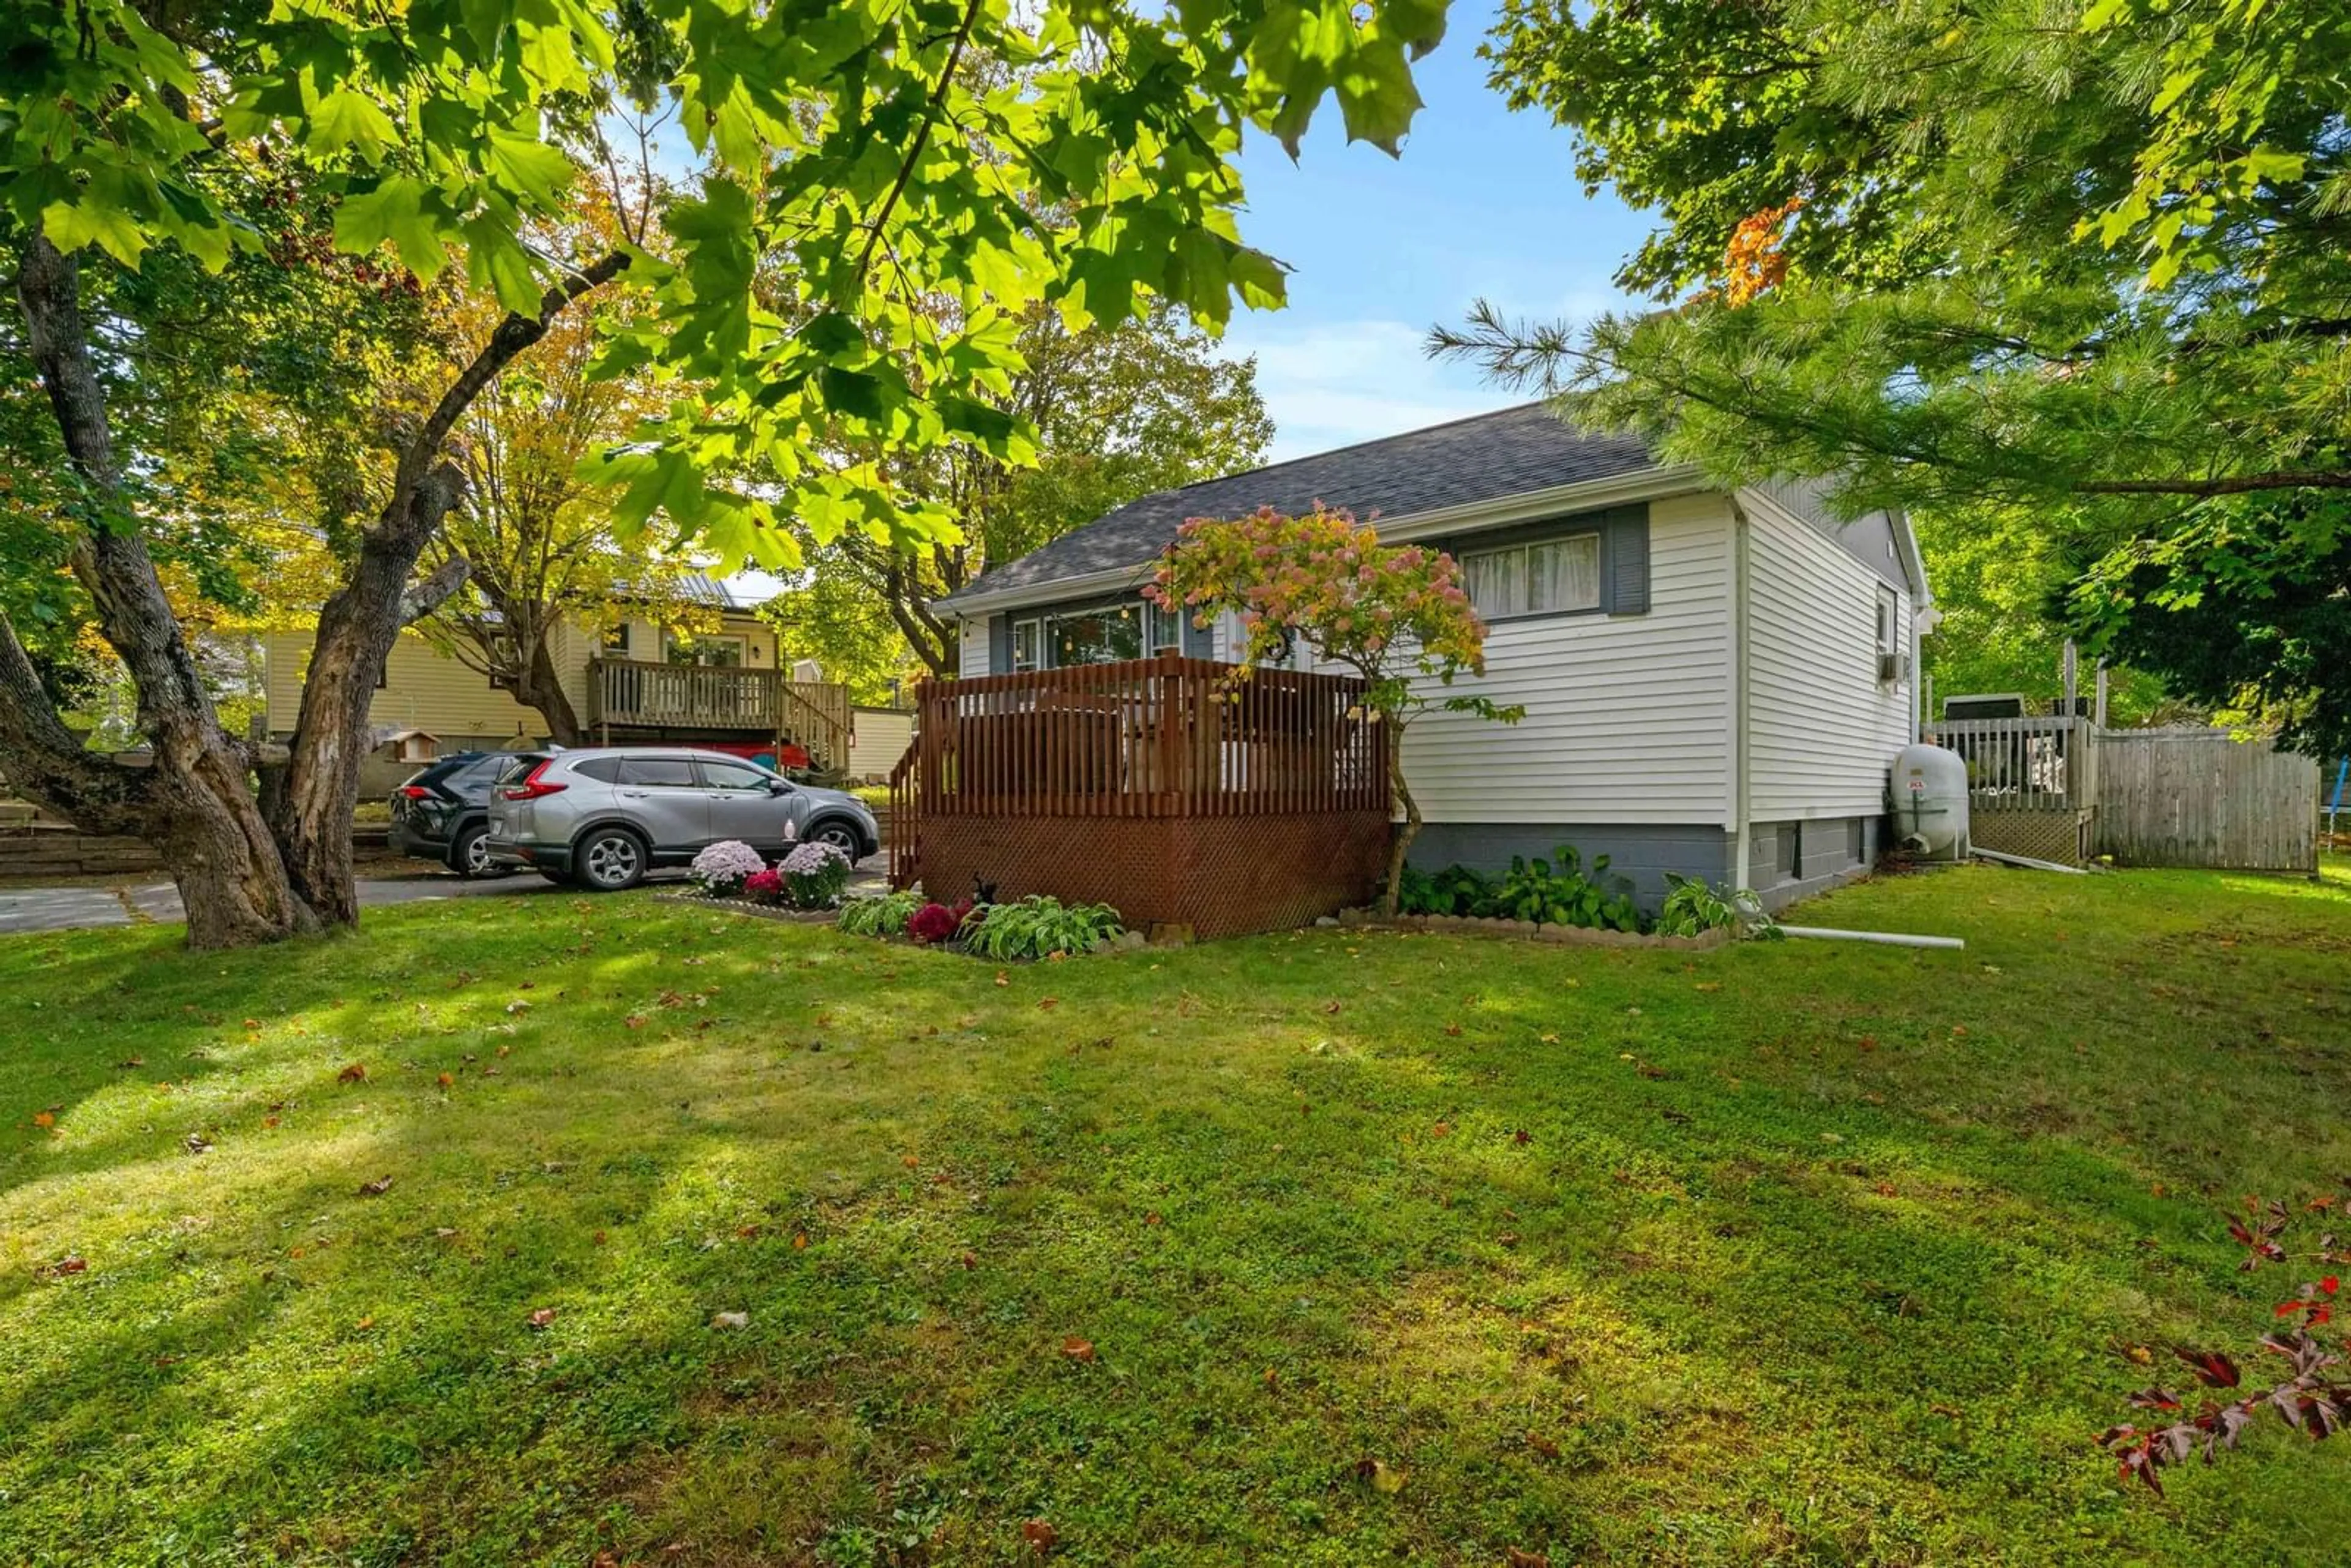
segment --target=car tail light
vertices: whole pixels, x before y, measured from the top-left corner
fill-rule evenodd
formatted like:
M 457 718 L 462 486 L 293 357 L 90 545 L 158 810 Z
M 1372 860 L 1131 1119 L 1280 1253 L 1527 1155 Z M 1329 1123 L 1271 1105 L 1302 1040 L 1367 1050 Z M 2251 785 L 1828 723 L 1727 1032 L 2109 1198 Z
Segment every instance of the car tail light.
M 504 799 L 512 801 L 533 800 L 562 792 L 569 787 L 565 784 L 544 782 L 541 777 L 552 762 L 542 759 L 517 785 L 506 787 L 500 791 Z
M 431 793 L 427 788 L 412 784 L 402 787 L 397 792 L 401 796 L 411 800 L 428 799 Z

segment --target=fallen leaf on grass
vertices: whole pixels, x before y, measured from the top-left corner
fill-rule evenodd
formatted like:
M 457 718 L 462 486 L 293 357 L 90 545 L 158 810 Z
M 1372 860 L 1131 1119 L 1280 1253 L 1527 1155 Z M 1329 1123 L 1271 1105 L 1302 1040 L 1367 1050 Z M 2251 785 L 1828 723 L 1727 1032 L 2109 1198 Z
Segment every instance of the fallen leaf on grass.
M 1561 1450 L 1557 1443 L 1539 1434 L 1530 1431 L 1524 1435 L 1524 1441 L 1529 1449 L 1547 1458 L 1555 1459 L 1561 1458 Z
M 275 1128 L 280 1124 L 280 1117 L 276 1114 L 268 1114 L 264 1117 L 263 1122 L 264 1128 Z
M 1721 982 L 1711 981 L 1696 983 L 1695 990 L 1701 992 L 1719 992 L 1722 988 Z
M 749 1321 L 748 1312 L 741 1311 L 721 1311 L 714 1313 L 711 1322 L 711 1327 L 720 1329 L 740 1329 L 747 1326 Z
M 1506 1568 L 1551 1568 L 1548 1555 L 1513 1547 L 1507 1549 L 1505 1561 Z
M 89 1269 L 86 1260 L 78 1254 L 70 1254 L 47 1267 L 46 1272 L 52 1277 L 64 1277 L 84 1273 Z
M 135 1069 L 145 1065 L 145 1058 L 133 1056 L 115 1064 L 120 1069 Z
M 35 1113 L 32 1119 L 35 1128 L 46 1129 L 55 1127 L 57 1117 L 53 1113 L 46 1110 Z
M 1270 1366 L 1263 1371 L 1264 1385 L 1269 1391 L 1278 1390 L 1280 1384 L 1279 1373 L 1276 1368 Z
M 1074 1336 L 1065 1337 L 1060 1348 L 1060 1354 L 1065 1359 L 1083 1363 L 1093 1363 L 1098 1359 L 1094 1345 L 1089 1341 Z
M 1447 1025 L 1444 1031 L 1448 1037 L 1458 1037 L 1463 1033 L 1462 1026 L 1458 1022 L 1453 1022 Z
M 387 1175 L 377 1179 L 362 1183 L 358 1190 L 360 1196 L 376 1197 L 381 1196 L 389 1190 L 393 1184 L 393 1176 Z
M 534 1311 L 528 1316 L 528 1326 L 535 1330 L 543 1330 L 550 1326 L 557 1315 L 557 1310 L 551 1307 L 544 1307 Z
M 191 1155 L 202 1155 L 209 1151 L 213 1145 L 212 1141 L 203 1133 L 190 1133 L 184 1141 L 184 1145 Z
M 1357 1479 L 1369 1483 L 1374 1490 L 1385 1495 L 1394 1495 L 1401 1491 L 1408 1479 L 1408 1472 L 1391 1466 L 1375 1458 L 1366 1458 L 1357 1461 L 1353 1469 Z
M 1060 998 L 1053 997 L 1047 997 L 1039 1001 L 1038 1006 L 1040 1010 L 1048 1010 L 1059 1005 Z
M 1518 1129 L 1513 1132 L 1512 1140 L 1515 1145 L 1525 1145 L 1531 1143 L 1531 1134 L 1526 1129 Z
M 1666 1070 L 1646 1061 L 1636 1062 L 1636 1072 L 1645 1079 L 1658 1080 L 1666 1079 L 1669 1075 Z
M 810 1244 L 809 1238 L 805 1232 L 795 1233 L 792 1243 L 794 1249 L 799 1250 L 805 1250 Z
M 259 1021 L 254 1019 L 247 1019 L 243 1021 L 243 1027 L 247 1030 L 256 1030 L 261 1027 Z
M 962 1267 L 967 1270 L 976 1269 L 977 1265 L 977 1259 L 974 1252 L 967 1250 L 961 1255 L 960 1262 Z
M 1031 1519 L 1022 1523 L 1021 1531 L 1024 1540 L 1040 1558 L 1049 1555 L 1058 1543 L 1058 1532 L 1051 1524 L 1042 1519 Z
M 995 977 L 994 984 L 999 987 L 1008 987 L 1009 983 L 1008 972 L 999 969 Z
M 1448 1123 L 1440 1121 L 1433 1124 L 1430 1130 L 1430 1135 L 1434 1138 L 1442 1138 L 1450 1134 L 1452 1128 Z
M 910 1154 L 902 1157 L 902 1163 L 904 1167 L 911 1170 L 918 1167 L 920 1163 L 919 1156 Z
M 624 1026 L 632 1030 L 643 1028 L 648 1020 L 642 1015 L 632 1014 L 624 1018 Z
M 1544 1033 L 1539 1037 L 1541 1043 L 1552 1044 L 1556 1044 L 1560 1042 L 1561 1037 L 1556 1033 Z
M 352 1062 L 342 1068 L 338 1074 L 338 1082 L 344 1084 L 363 1082 L 367 1077 L 367 1070 L 363 1064 L 359 1062 Z
M 447 1071 L 442 1071 L 437 1076 L 437 1086 L 445 1089 L 454 1085 L 454 1075 Z

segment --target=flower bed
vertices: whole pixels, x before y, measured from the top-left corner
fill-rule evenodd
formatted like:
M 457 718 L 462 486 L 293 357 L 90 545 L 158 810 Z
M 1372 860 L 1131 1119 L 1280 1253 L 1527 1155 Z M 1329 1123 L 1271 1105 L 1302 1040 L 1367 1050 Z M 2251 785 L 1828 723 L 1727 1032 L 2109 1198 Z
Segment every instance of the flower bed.
M 799 843 L 772 867 L 749 845 L 735 841 L 724 841 L 703 849 L 695 859 L 690 873 L 699 898 L 758 908 L 814 914 L 827 913 L 839 904 L 854 868 L 846 853 L 830 843 Z
M 916 889 L 851 900 L 841 909 L 838 923 L 843 933 L 887 940 L 900 938 L 959 951 L 998 963 L 1063 957 L 1141 945 L 1141 934 L 1122 927 L 1117 911 L 1106 904 L 1067 904 L 1049 896 L 1036 895 L 1002 904 L 963 899 L 951 906 L 925 899 Z

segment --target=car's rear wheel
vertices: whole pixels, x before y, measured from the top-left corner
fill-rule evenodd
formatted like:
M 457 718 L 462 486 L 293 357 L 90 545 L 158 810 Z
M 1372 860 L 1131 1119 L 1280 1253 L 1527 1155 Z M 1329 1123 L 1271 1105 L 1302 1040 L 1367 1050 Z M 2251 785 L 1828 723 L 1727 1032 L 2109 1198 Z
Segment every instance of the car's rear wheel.
M 573 876 L 580 885 L 600 892 L 618 892 L 635 886 L 645 875 L 650 854 L 643 840 L 626 829 L 606 828 L 593 830 L 578 842 L 573 860 Z
M 836 818 L 820 821 L 811 826 L 807 836 L 807 841 L 830 844 L 837 848 L 853 862 L 862 856 L 862 849 L 861 838 L 853 826 Z
M 507 874 L 507 868 L 499 865 L 490 859 L 487 849 L 486 825 L 475 824 L 461 830 L 452 845 L 448 863 L 460 876 L 470 879 L 496 877 Z

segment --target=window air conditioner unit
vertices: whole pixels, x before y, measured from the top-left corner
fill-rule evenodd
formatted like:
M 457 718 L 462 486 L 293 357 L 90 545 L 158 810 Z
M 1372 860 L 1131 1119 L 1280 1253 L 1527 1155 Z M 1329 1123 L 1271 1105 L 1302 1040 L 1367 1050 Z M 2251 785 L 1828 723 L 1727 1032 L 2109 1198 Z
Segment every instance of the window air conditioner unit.
M 1909 658 L 1907 653 L 1897 652 L 1880 653 L 1878 659 L 1878 678 L 1881 683 L 1897 682 L 1907 678 L 1909 672 Z

